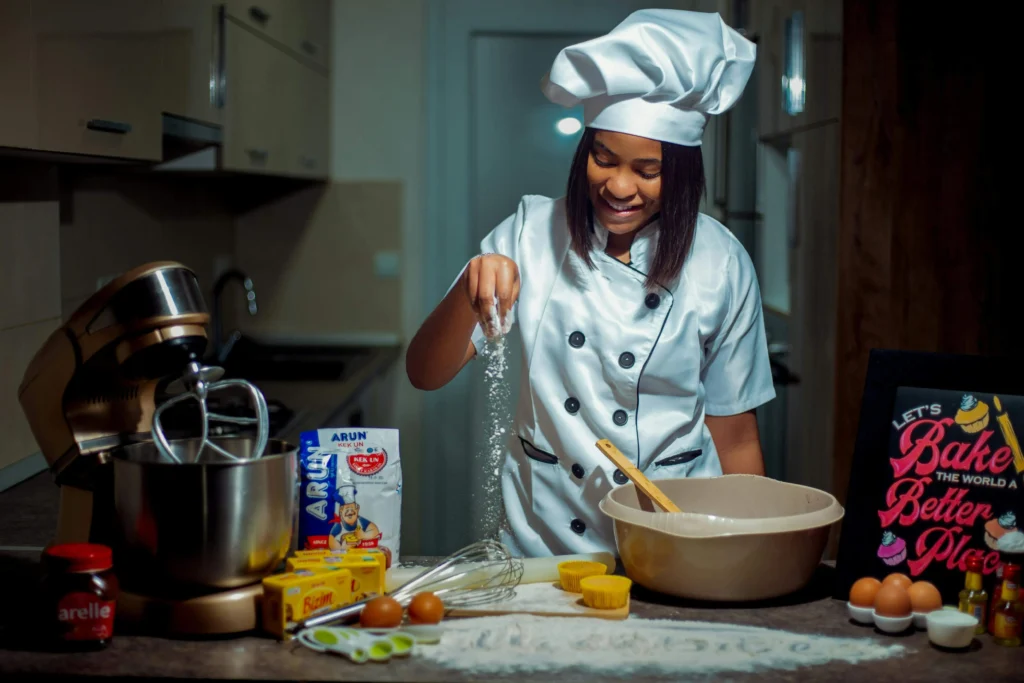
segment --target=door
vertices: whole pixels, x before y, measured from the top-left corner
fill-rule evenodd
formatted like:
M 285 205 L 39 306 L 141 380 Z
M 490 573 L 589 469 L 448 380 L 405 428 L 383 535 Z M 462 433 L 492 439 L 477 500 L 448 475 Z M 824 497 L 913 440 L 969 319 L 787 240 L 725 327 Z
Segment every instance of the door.
M 582 106 L 569 111 L 548 101 L 539 90 L 537 74 L 544 74 L 562 47 L 591 37 L 583 35 L 548 35 L 481 33 L 471 39 L 471 190 L 470 195 L 472 244 L 478 244 L 491 230 L 515 210 L 522 195 L 533 193 L 555 198 L 564 194 L 570 165 L 582 131 Z M 472 364 L 470 424 L 474 427 L 472 453 L 488 455 L 472 459 L 471 477 L 473 537 L 493 536 L 502 509 L 495 471 L 501 464 L 499 454 L 488 451 L 488 431 L 493 428 L 492 413 L 498 415 L 502 425 L 509 425 L 518 394 L 522 352 L 517 335 L 512 335 L 506 344 L 508 364 L 503 377 L 508 386 L 509 401 L 498 401 L 485 379 L 486 360 Z

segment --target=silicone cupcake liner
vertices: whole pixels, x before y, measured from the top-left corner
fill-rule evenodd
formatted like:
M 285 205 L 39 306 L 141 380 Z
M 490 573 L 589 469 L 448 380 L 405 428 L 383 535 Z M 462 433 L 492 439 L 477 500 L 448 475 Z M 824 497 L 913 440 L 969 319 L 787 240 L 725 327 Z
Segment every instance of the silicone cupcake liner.
M 580 581 L 587 577 L 604 575 L 608 569 L 604 563 L 584 561 L 570 561 L 561 563 L 558 566 L 559 576 L 562 588 L 568 592 L 577 593 L 581 592 Z
M 626 577 L 616 576 L 591 576 L 583 579 L 581 585 L 584 603 L 591 608 L 600 609 L 616 609 L 624 607 L 628 601 L 632 581 Z

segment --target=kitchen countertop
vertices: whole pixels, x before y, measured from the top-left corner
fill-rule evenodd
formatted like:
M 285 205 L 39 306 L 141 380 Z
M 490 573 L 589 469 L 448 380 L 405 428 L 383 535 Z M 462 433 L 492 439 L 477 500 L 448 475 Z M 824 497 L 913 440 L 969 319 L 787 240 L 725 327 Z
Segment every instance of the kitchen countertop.
M 0 681 L 101 679 L 107 681 L 141 678 L 166 680 L 313 681 L 478 681 L 482 676 L 445 669 L 418 658 L 394 660 L 385 665 L 353 665 L 338 657 L 317 654 L 292 643 L 282 643 L 260 636 L 212 640 L 181 640 L 119 635 L 104 652 L 71 655 L 36 651 L 23 632 L 24 616 L 33 609 L 30 587 L 37 572 L 38 548 L 53 528 L 56 515 L 56 488 L 45 473 L 0 495 L 0 571 L 8 595 L 0 604 Z M 792 671 L 764 670 L 754 674 L 722 674 L 729 680 L 788 681 L 843 680 L 898 681 L 904 683 L 949 680 L 997 682 L 1020 679 L 1020 667 L 1024 662 L 1024 649 L 997 647 L 987 635 L 977 638 L 972 649 L 963 653 L 942 652 L 930 646 L 923 631 L 900 637 L 882 635 L 871 628 L 853 625 L 846 617 L 844 604 L 829 597 L 833 568 L 823 563 L 807 589 L 781 600 L 738 606 L 706 604 L 673 599 L 634 588 L 631 611 L 636 617 L 738 624 L 826 636 L 872 638 L 885 645 L 898 643 L 908 649 L 902 656 L 854 665 L 840 662 Z M 550 681 L 554 676 L 561 683 L 625 680 L 635 683 L 668 679 L 631 674 L 620 679 L 596 676 L 578 670 L 485 678 L 490 681 Z

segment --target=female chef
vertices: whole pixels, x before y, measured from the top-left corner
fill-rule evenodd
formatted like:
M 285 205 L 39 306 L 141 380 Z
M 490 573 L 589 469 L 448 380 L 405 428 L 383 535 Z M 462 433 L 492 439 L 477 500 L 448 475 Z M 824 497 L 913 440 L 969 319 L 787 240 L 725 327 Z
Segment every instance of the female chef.
M 488 329 L 495 300 L 501 320 L 514 321 L 524 350 L 522 387 L 501 476 L 508 528 L 502 540 L 518 553 L 533 556 L 615 550 L 611 523 L 597 508 L 607 491 L 628 481 L 594 446 L 607 437 L 650 478 L 708 477 L 728 473 L 764 473 L 754 409 L 774 398 L 758 285 L 749 254 L 725 227 L 697 210 L 705 188 L 700 143 L 707 117 L 727 111 L 741 95 L 752 70 L 756 47 L 723 23 L 718 15 L 670 10 L 645 10 L 634 13 L 607 35 L 563 49 L 541 86 L 549 99 L 568 108 L 583 103 L 586 129 L 572 162 L 566 198 L 523 197 L 516 212 L 484 239 L 480 256 L 474 257 L 410 343 L 406 370 L 414 386 L 430 391 L 446 385 L 496 330 Z

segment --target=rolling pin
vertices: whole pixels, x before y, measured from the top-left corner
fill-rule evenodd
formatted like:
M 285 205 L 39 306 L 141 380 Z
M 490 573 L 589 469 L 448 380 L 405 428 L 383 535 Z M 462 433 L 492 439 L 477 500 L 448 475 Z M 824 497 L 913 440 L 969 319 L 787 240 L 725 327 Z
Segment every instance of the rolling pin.
M 616 568 L 615 557 L 610 552 L 600 552 L 596 553 L 568 555 L 523 559 L 524 572 L 520 584 L 553 582 L 559 580 L 558 569 L 558 564 L 569 561 L 584 561 L 599 562 L 605 564 L 611 574 Z M 393 567 L 386 572 L 386 590 L 390 593 L 425 571 L 427 567 Z

